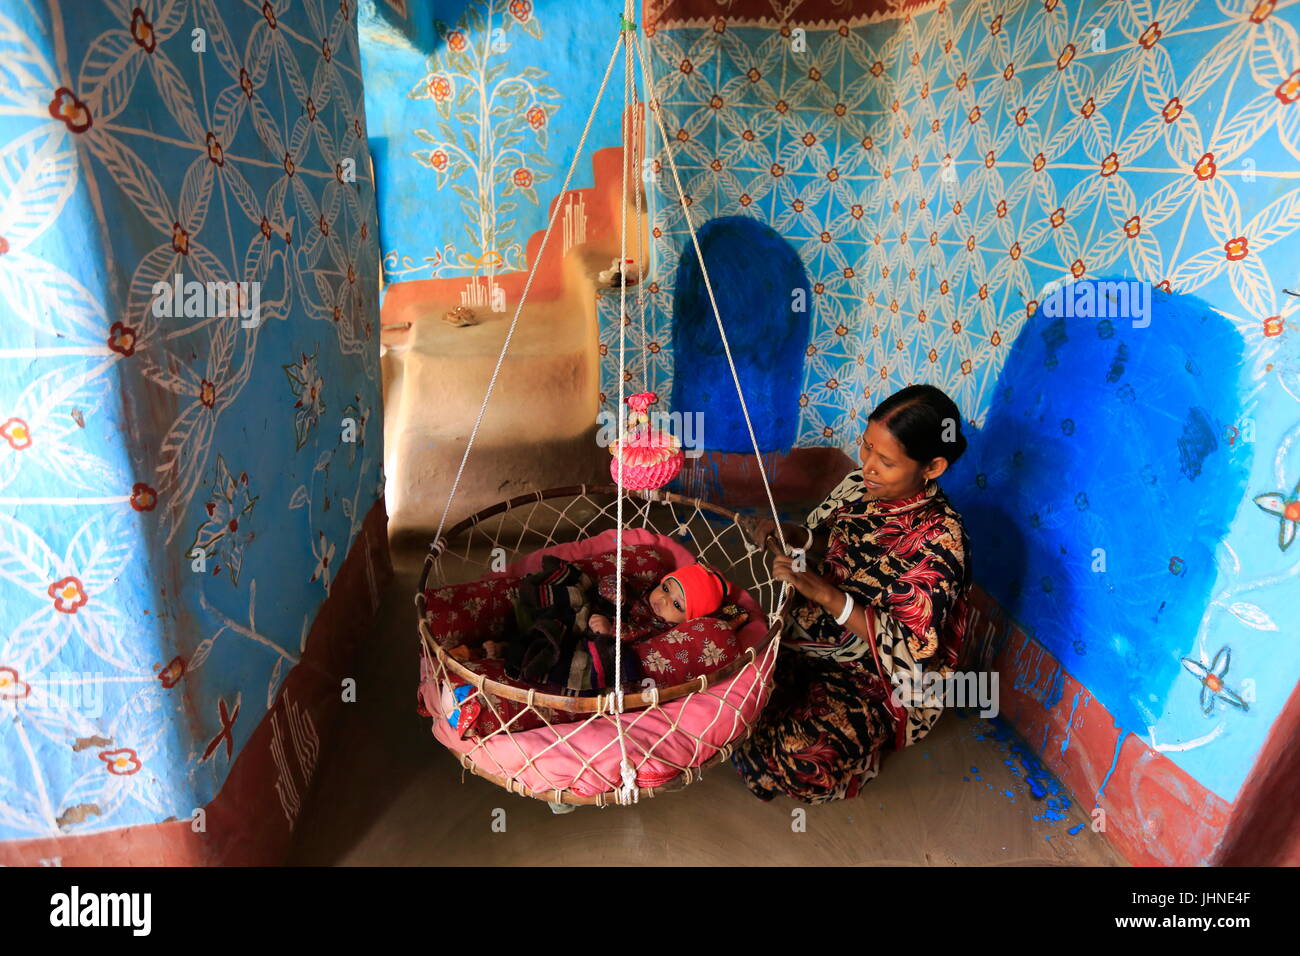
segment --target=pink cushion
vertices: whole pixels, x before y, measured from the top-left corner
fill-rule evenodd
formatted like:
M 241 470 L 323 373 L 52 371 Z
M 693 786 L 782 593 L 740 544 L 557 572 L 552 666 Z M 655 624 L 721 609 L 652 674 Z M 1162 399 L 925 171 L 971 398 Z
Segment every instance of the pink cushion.
M 767 630 L 765 615 L 747 592 L 739 591 L 735 602 L 750 613 L 750 622 L 733 635 L 734 651 L 754 647 L 756 656 L 731 677 L 711 687 L 655 708 L 620 714 L 628 756 L 636 769 L 638 786 L 659 788 L 679 775 L 683 767 L 697 767 L 712 757 L 721 747 L 742 735 L 766 703 L 775 653 L 774 644 L 762 646 Z M 515 779 L 535 793 L 559 789 L 590 797 L 616 788 L 619 778 L 620 752 L 612 719 L 589 717 L 488 738 L 462 740 L 442 718 L 443 691 L 421 658 L 421 695 L 425 708 L 434 716 L 433 733 L 441 743 L 491 774 Z M 607 531 L 598 536 L 537 551 L 509 566 L 500 577 L 518 577 L 540 568 L 544 553 L 573 561 L 596 556 L 615 547 L 615 531 Z M 674 568 L 696 560 L 686 549 L 669 538 L 641 529 L 624 529 L 624 545 L 653 545 L 667 553 Z M 654 678 L 661 687 L 673 682 Z M 697 649 L 704 651 L 703 638 Z

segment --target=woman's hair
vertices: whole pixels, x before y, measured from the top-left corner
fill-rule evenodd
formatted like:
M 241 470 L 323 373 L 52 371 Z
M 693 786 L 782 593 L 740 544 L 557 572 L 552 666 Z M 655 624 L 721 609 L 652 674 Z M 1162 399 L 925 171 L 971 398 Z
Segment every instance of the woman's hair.
M 950 465 L 956 462 L 966 449 L 967 441 L 961 430 L 962 419 L 955 403 L 940 389 L 931 385 L 911 385 L 896 392 L 879 404 L 869 416 L 869 421 L 876 421 L 885 426 L 902 445 L 910 458 L 924 464 L 939 456 L 945 458 Z

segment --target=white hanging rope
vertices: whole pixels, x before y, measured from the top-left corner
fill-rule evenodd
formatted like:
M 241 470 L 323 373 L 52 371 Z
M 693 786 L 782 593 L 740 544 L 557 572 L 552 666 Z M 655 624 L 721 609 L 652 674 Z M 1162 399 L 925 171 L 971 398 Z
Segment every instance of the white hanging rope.
M 639 56 L 647 109 L 654 115 L 670 168 L 737 393 L 782 551 L 789 552 L 733 357 L 690 213 L 681 179 L 654 92 L 653 75 L 642 40 L 636 35 L 632 0 L 626 0 L 619 35 L 556 202 L 511 321 L 441 515 L 432 548 L 441 550 L 443 531 L 525 303 L 594 120 L 621 47 L 624 55 L 623 139 L 624 143 L 621 182 L 619 292 L 618 435 L 623 444 L 626 430 L 627 213 L 629 166 L 636 157 L 629 145 L 629 129 L 637 120 L 630 110 L 635 100 L 633 56 Z M 611 713 L 623 714 L 624 696 L 622 685 L 622 623 L 624 460 L 621 454 L 617 457 L 616 506 L 616 581 L 614 635 L 614 690 L 607 695 Z M 639 795 L 635 771 L 628 758 L 623 722 L 615 720 L 620 751 L 620 784 L 616 797 L 620 804 L 636 803 Z M 642 249 L 640 187 L 635 196 L 638 251 Z M 642 339 L 646 338 L 643 289 L 636 290 L 641 307 Z M 640 287 L 646 275 L 642 262 L 638 261 Z M 650 363 L 645 359 L 648 384 Z
M 623 41 L 621 32 L 607 66 L 563 184 L 516 308 L 494 368 L 440 519 L 432 547 L 439 548 L 442 541 L 442 534 L 469 457 L 505 359 L 508 349 L 539 266 L 564 199 L 568 192 L 576 167 L 593 124 L 596 113 L 606 88 Z
M 615 597 L 614 646 L 614 692 L 610 696 L 611 705 L 617 700 L 617 714 L 623 712 L 622 671 L 623 514 L 626 435 L 625 369 L 627 274 L 626 266 L 627 232 L 628 167 L 632 159 L 627 143 L 628 124 L 635 119 L 628 114 L 633 80 L 632 23 L 632 0 L 625 0 L 620 36 L 624 52 L 624 94 L 621 120 L 624 144 L 621 167 L 620 220 L 620 246 L 619 267 L 615 274 L 620 276 L 619 310 L 618 379 L 619 453 L 615 457 L 617 462 L 616 499 Z M 619 803 L 626 804 L 636 801 L 638 795 L 635 772 L 628 760 L 623 720 L 615 719 L 616 731 L 621 760 L 620 769 L 621 784 L 618 790 Z
M 774 520 L 776 533 L 783 553 L 789 552 L 763 462 L 737 371 L 693 222 L 668 135 L 663 123 L 659 101 L 656 95 L 652 69 L 645 51 L 644 40 L 638 37 L 637 46 L 647 101 L 647 108 L 654 117 L 658 126 L 683 213 L 700 266 L 701 273 L 724 349 L 758 466 L 758 470 Z

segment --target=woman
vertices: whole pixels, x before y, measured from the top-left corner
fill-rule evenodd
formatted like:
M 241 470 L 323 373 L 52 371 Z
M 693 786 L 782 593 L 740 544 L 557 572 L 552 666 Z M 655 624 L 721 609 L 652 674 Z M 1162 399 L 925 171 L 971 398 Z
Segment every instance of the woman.
M 807 519 L 808 527 L 829 533 L 828 548 L 817 572 L 797 569 L 788 555 L 774 560 L 774 576 L 798 591 L 791 625 L 776 662 L 772 697 L 757 727 L 731 758 L 749 789 L 765 801 L 781 793 L 811 804 L 855 796 L 878 772 L 882 753 L 912 744 L 929 732 L 942 709 L 932 694 L 922 693 L 923 671 L 950 672 L 956 665 L 966 628 L 970 549 L 961 519 L 935 481 L 966 449 L 958 408 L 946 394 L 931 385 L 914 385 L 893 394 L 871 413 L 860 446 L 861 469 L 851 472 Z M 769 520 L 754 527 L 760 541 L 772 526 Z

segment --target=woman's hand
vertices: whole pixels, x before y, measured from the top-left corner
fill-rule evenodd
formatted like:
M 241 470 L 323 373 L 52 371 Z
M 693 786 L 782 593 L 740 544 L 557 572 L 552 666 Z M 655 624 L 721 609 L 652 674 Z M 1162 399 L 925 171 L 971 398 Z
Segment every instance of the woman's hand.
M 747 517 L 744 521 L 744 525 L 754 545 L 760 548 L 764 547 L 767 536 L 775 532 L 776 528 L 776 521 L 767 518 Z
M 612 624 L 610 620 L 607 616 L 600 614 L 592 614 L 589 619 L 588 624 L 590 630 L 597 634 L 604 635 L 608 635 L 612 633 Z
M 773 576 L 775 580 L 790 584 L 804 597 L 823 606 L 833 599 L 836 589 L 827 579 L 811 571 L 794 571 L 793 566 L 793 557 L 780 555 L 773 559 Z

